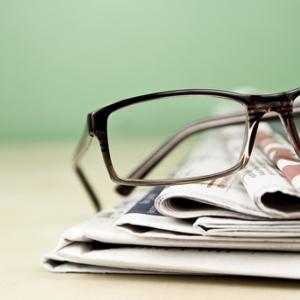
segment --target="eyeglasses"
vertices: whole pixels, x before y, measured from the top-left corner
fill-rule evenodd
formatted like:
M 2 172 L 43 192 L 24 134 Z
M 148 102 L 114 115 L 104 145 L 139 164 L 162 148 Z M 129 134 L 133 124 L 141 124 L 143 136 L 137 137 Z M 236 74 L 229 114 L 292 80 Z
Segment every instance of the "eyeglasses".
M 116 189 L 119 194 L 124 195 L 130 194 L 136 186 L 176 185 L 201 182 L 227 176 L 245 167 L 249 160 L 260 121 L 280 119 L 286 132 L 288 138 L 298 156 L 300 157 L 300 127 L 294 119 L 300 114 L 300 88 L 286 92 L 269 94 L 248 94 L 217 90 L 205 89 L 189 89 L 161 92 L 144 95 L 119 101 L 88 114 L 86 128 L 74 156 L 74 164 L 76 172 L 89 195 L 96 209 L 100 210 L 101 206 L 100 201 L 82 168 L 80 162 L 90 145 L 93 137 L 98 138 L 104 162 L 111 179 L 119 184 Z M 239 129 L 237 137 L 239 141 L 239 151 L 224 164 L 213 168 L 205 163 L 205 158 L 201 158 L 199 166 L 193 174 L 186 174 L 181 177 L 172 177 L 169 171 L 168 176 L 162 177 L 147 178 L 165 158 L 169 156 L 178 147 L 189 140 L 187 150 L 201 144 L 206 138 L 219 140 L 219 134 L 224 128 L 235 126 Z M 147 137 L 142 140 L 149 142 L 153 140 L 153 136 L 168 136 L 156 144 L 152 143 L 143 147 L 133 142 L 134 136 Z M 120 158 L 137 167 L 132 171 L 126 174 L 121 166 Z M 214 146 L 207 150 L 207 156 L 214 155 Z M 183 157 L 182 151 L 176 161 L 177 165 Z M 124 139 L 121 144 L 115 141 L 120 137 Z M 145 149 L 149 149 L 149 154 L 145 155 Z M 141 152 L 137 156 L 134 152 L 139 150 Z

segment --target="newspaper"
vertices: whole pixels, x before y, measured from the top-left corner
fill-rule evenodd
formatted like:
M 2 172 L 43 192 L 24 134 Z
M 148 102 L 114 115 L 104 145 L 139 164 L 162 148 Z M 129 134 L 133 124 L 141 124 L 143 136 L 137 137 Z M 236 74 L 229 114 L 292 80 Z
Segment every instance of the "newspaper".
M 56 249 L 44 256 L 42 263 L 47 269 L 57 272 L 126 273 L 157 274 L 223 274 L 274 277 L 300 279 L 300 227 L 299 192 L 276 163 L 280 161 L 265 155 L 268 151 L 261 145 L 254 149 L 250 164 L 238 174 L 212 181 L 178 186 L 157 187 L 135 193 L 113 208 L 103 211 L 89 220 L 70 229 L 62 237 Z M 219 167 L 232 158 L 231 155 L 237 151 L 234 130 L 222 132 L 222 138 L 212 144 L 209 140 L 200 143 L 181 165 L 176 176 L 197 174 L 198 167 L 205 168 L 205 164 L 215 164 Z M 209 151 L 213 146 L 215 151 Z
M 228 238 L 218 239 L 191 235 L 197 239 L 186 239 L 179 235 L 175 238 L 157 238 L 138 236 L 116 227 L 115 223 L 125 212 L 136 204 L 141 195 L 137 194 L 111 209 L 101 212 L 87 221 L 76 226 L 64 233 L 57 247 L 43 257 L 42 265 L 51 271 L 58 272 L 116 273 L 155 274 L 208 274 L 275 277 L 280 278 L 300 279 L 300 254 L 296 252 L 279 252 L 269 251 L 239 250 L 240 245 L 247 244 L 248 249 L 260 247 L 264 247 L 266 243 L 270 244 L 269 249 L 272 250 L 272 240 L 243 239 Z M 277 239 L 273 246 L 291 251 L 300 251 L 300 239 L 293 238 L 291 239 Z M 237 249 L 233 250 L 226 249 L 226 245 L 230 248 Z

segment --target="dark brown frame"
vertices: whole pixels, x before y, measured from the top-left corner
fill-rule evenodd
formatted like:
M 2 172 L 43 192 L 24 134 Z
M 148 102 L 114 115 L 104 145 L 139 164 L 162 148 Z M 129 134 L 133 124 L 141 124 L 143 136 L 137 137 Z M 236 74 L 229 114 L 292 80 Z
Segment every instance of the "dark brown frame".
M 105 164 L 111 179 L 119 184 L 116 190 L 123 195 L 129 195 L 135 186 L 175 185 L 193 183 L 217 178 L 229 175 L 245 167 L 249 160 L 254 143 L 258 126 L 261 120 L 272 120 L 279 116 L 286 131 L 289 140 L 293 146 L 298 156 L 300 157 L 300 141 L 296 126 L 294 119 L 295 114 L 300 114 L 300 107 L 294 107 L 294 101 L 300 94 L 300 88 L 286 92 L 267 94 L 245 94 L 227 91 L 204 89 L 190 89 L 170 91 L 148 94 L 119 101 L 88 114 L 87 123 L 84 134 L 76 151 L 74 157 L 74 164 L 76 172 L 94 204 L 96 210 L 101 210 L 100 202 L 80 165 L 81 158 L 88 149 L 93 137 L 97 138 L 99 142 Z M 113 166 L 110 154 L 107 133 L 107 121 L 110 114 L 115 111 L 124 107 L 147 101 L 177 96 L 189 96 L 192 95 L 200 95 L 220 97 L 224 99 L 233 100 L 245 105 L 247 109 L 247 117 L 245 122 L 245 114 L 233 115 L 227 115 L 216 118 L 203 121 L 193 124 L 182 129 L 164 143 L 153 153 L 126 178 L 122 178 L 118 176 Z M 240 159 L 233 167 L 225 171 L 206 176 L 201 176 L 184 179 L 152 180 L 143 179 L 173 148 L 186 138 L 195 133 L 204 130 L 221 127 L 227 125 L 241 124 L 246 122 L 245 140 Z

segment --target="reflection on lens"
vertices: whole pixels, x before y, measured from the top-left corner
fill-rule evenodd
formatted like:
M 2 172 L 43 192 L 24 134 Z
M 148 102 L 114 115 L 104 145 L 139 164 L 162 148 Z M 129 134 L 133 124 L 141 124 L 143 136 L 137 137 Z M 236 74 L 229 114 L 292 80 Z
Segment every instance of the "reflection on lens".
M 127 106 L 112 113 L 108 120 L 108 140 L 113 166 L 120 177 L 126 178 L 138 166 L 144 163 L 150 155 L 154 153 L 157 149 L 169 141 L 168 145 L 172 145 L 170 153 L 151 171 L 145 179 L 150 180 L 159 180 L 175 178 L 182 179 L 199 176 L 207 176 L 228 170 L 238 163 L 243 149 L 247 123 L 246 106 L 234 100 L 207 96 L 177 96 L 162 99 L 158 99 Z M 204 122 L 212 118 L 220 117 L 232 113 L 241 114 L 241 123 L 237 125 L 230 125 L 201 131 Z M 234 146 L 228 144 L 229 136 L 234 138 Z

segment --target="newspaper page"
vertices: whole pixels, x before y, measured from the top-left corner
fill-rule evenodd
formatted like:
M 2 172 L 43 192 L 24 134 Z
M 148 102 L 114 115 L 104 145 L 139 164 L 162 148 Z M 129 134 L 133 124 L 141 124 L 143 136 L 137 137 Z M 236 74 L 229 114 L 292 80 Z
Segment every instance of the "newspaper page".
M 300 159 L 296 154 L 291 144 L 290 144 L 280 135 L 275 132 L 270 125 L 264 122 L 260 125 L 260 129 L 258 133 L 256 138 L 258 146 L 267 157 L 273 162 L 289 181 L 295 189 L 296 191 L 300 192 Z
M 177 219 L 161 215 L 156 209 L 154 205 L 155 198 L 159 195 L 161 188 L 156 188 L 151 190 L 144 196 L 131 208 L 117 220 L 115 224 L 121 228 L 135 235 L 139 236 L 157 238 L 176 238 L 181 233 L 181 238 L 196 239 L 196 237 L 190 235 L 200 235 L 208 237 L 236 237 L 245 238 L 249 237 L 254 238 L 283 238 L 300 237 L 300 220 L 276 220 L 245 218 L 239 218 L 239 215 L 233 213 L 231 217 L 229 211 L 227 216 L 226 211 L 219 209 L 203 210 L 201 216 L 196 219 Z M 183 234 L 188 235 L 185 238 Z
M 300 214 L 300 194 L 291 183 L 287 176 L 279 170 L 273 162 L 261 151 L 259 147 L 254 147 L 250 160 L 245 169 L 242 170 L 238 173 L 244 186 L 250 197 L 255 203 L 260 210 L 275 218 L 299 218 Z M 222 134 L 224 139 L 224 144 L 230 152 L 237 153 L 241 147 L 235 136 L 239 134 L 239 129 L 235 127 L 229 129 L 223 130 Z M 258 136 L 262 136 L 262 129 L 265 126 L 261 126 L 258 130 Z
M 290 183 L 288 179 L 281 172 L 256 146 L 251 156 L 250 161 L 244 170 L 239 171 L 236 175 L 202 183 L 172 186 L 166 187 L 157 198 L 154 205 L 161 214 L 177 218 L 196 218 L 202 209 L 197 203 L 211 205 L 239 213 L 241 218 L 250 216 L 258 218 L 279 219 L 290 219 L 299 218 L 300 214 L 300 194 Z M 205 168 L 206 163 L 207 165 L 215 164 L 220 166 L 230 158 L 230 152 L 237 151 L 238 146 L 234 137 L 239 133 L 233 128 L 222 133 L 223 140 L 217 140 L 213 143 L 208 140 L 199 144 L 178 172 L 180 176 L 187 174 L 197 174 L 197 168 Z M 228 151 L 224 151 L 224 144 L 225 142 Z M 208 156 L 206 154 L 209 150 L 212 155 Z M 210 151 L 210 147 L 214 147 L 214 151 Z

